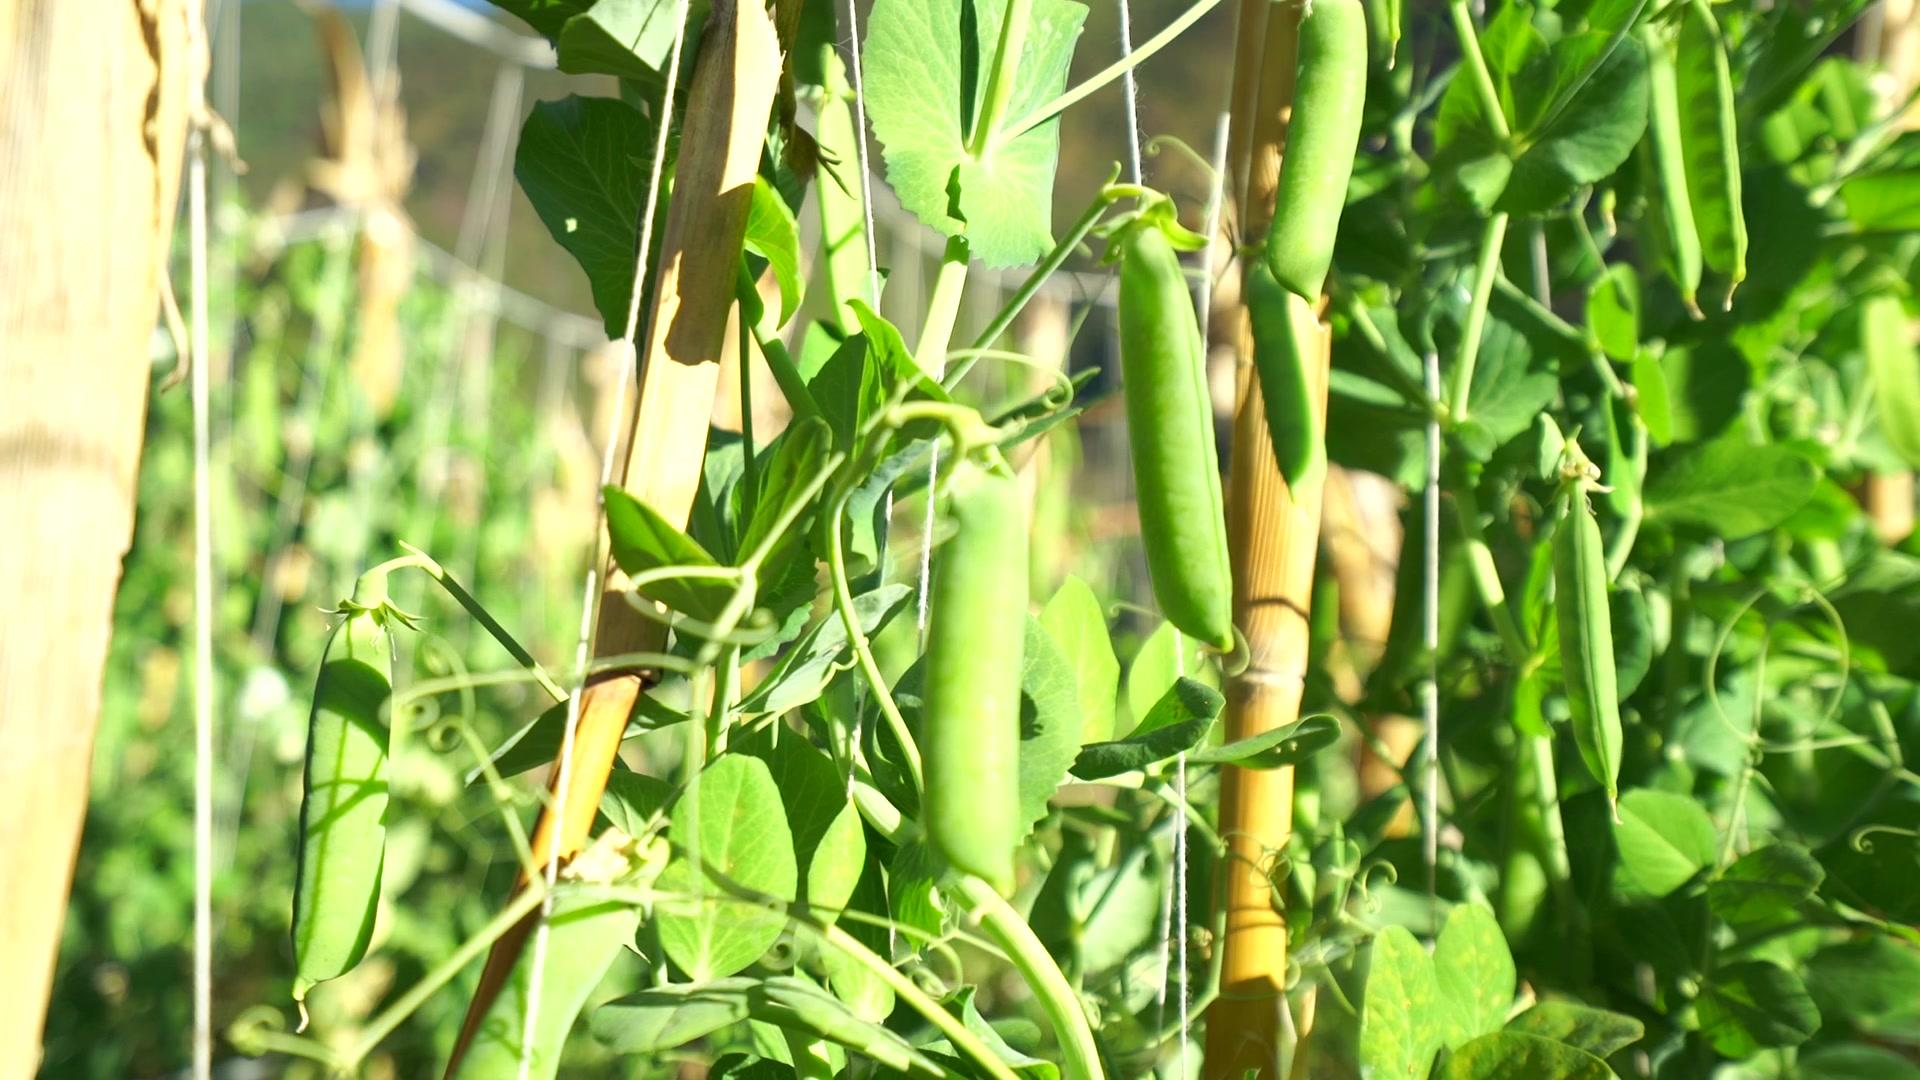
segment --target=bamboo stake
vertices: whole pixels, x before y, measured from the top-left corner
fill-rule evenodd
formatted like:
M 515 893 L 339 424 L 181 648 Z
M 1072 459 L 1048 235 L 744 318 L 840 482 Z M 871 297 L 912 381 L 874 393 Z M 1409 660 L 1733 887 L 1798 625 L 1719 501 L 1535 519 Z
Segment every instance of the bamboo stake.
M 637 403 L 619 482 L 669 521 L 684 527 L 698 487 L 751 194 L 781 69 L 781 52 L 775 29 L 761 0 L 715 0 L 688 93 L 673 194 L 660 250 Z M 564 806 L 542 813 L 531 842 L 536 863 L 578 852 L 587 839 L 634 704 L 650 675 L 621 671 L 595 679 L 583 693 Z M 633 611 L 617 594 L 624 582 L 612 572 L 595 639 L 595 657 L 659 650 L 666 631 Z M 450 1076 L 535 925 L 536 912 L 499 940 L 492 949 L 447 1069 Z M 556 761 L 549 789 L 557 785 L 564 763 Z
M 1238 387 L 1228 493 L 1229 537 L 1235 581 L 1235 618 L 1248 640 L 1250 659 L 1247 669 L 1228 683 L 1227 739 L 1245 738 L 1297 720 L 1307 659 L 1309 608 L 1319 529 L 1320 491 L 1289 492 L 1275 464 L 1257 380 L 1251 369 L 1251 338 L 1243 307 L 1232 312 L 1239 333 Z M 1260 771 L 1227 767 L 1222 776 L 1220 831 L 1229 843 L 1229 859 L 1221 874 L 1225 924 L 1219 997 L 1209 1012 L 1204 1076 L 1209 1080 L 1237 1080 L 1251 1070 L 1261 1077 L 1278 1078 L 1288 937 L 1284 914 L 1277 908 L 1274 853 L 1285 847 L 1292 824 L 1293 770 Z M 1236 60 L 1232 148 L 1236 175 L 1247 177 L 1237 201 L 1248 237 L 1261 233 L 1272 214 L 1293 90 L 1299 10 L 1257 1 L 1243 4 Z M 1331 337 L 1306 302 L 1293 300 L 1293 324 L 1313 365 L 1307 376 L 1323 418 Z M 1258 31 L 1264 18 L 1264 45 L 1254 50 L 1244 36 Z
M 200 9 L 180 0 L 114 4 L 76 0 L 17 0 L 0 9 L 0 195 L 0 464 L 0 515 L 11 527 L 0 562 L 0 591 L 9 601 L 0 617 L 0 960 L 13 1004 L 0 1013 L 0 1076 L 34 1074 L 66 901 L 89 794 L 93 744 L 117 586 L 131 536 L 151 366 L 149 337 L 156 322 L 189 120 L 188 79 L 201 77 L 206 60 L 189 52 L 188 22 Z
M 1861 34 L 1860 49 L 1863 58 L 1878 60 L 1887 78 L 1880 83 L 1882 106 L 1895 106 L 1906 100 L 1920 81 L 1920 5 L 1913 0 L 1887 0 L 1873 9 L 1867 31 Z M 1893 546 L 1911 535 L 1915 526 L 1915 473 L 1909 469 L 1869 473 L 1859 496 L 1882 542 Z M 1901 119 L 1899 127 L 1909 130 L 1920 128 L 1920 106 L 1914 106 Z

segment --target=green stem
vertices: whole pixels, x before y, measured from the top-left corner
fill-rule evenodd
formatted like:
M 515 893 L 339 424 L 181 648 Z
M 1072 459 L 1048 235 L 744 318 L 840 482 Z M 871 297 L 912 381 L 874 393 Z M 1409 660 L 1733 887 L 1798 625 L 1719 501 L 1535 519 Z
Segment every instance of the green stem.
M 1028 276 L 1006 304 L 974 341 L 974 350 L 985 350 L 992 347 L 1056 271 L 1063 266 L 1102 218 L 1109 207 L 1121 199 L 1139 194 L 1142 190 L 1131 185 L 1115 185 L 1110 182 L 1062 237 L 1052 250 Z M 971 354 L 962 358 L 945 377 L 944 383 L 950 390 L 970 371 L 978 357 Z
M 835 596 L 835 604 L 843 622 L 849 643 L 855 652 L 859 665 L 890 728 L 901 745 L 910 776 L 916 791 L 923 787 L 923 772 L 920 752 L 878 666 L 854 608 L 843 550 L 843 521 L 846 499 L 837 499 L 829 518 L 828 559 Z
M 1476 265 L 1472 297 L 1461 339 L 1459 356 L 1454 366 L 1451 393 L 1451 413 L 1453 422 L 1457 424 L 1467 419 L 1471 386 L 1483 335 L 1493 284 L 1499 273 L 1499 257 L 1510 217 L 1503 212 L 1495 214 L 1486 221 Z
M 997 1080 L 1019 1080 L 1010 1068 L 969 1029 L 938 1003 L 929 998 L 910 978 L 873 952 L 837 925 L 823 925 L 810 917 L 798 920 L 827 943 L 839 949 L 890 987 L 899 999 L 917 1012 L 948 1039 L 956 1050 L 975 1061 L 987 1075 Z
M 749 490 L 758 490 L 758 468 L 755 452 L 755 437 L 753 415 L 751 361 L 752 351 L 750 343 L 752 329 L 747 318 L 747 306 L 742 304 L 737 307 L 737 369 L 744 479 Z
M 1037 108 L 1008 127 L 1002 142 L 1012 142 L 1115 80 L 1162 49 L 1215 7 L 1221 0 L 1198 0 L 1194 4 L 1161 31 L 1142 43 L 1130 54 Z
M 963 236 L 955 236 L 948 239 L 928 307 L 921 335 L 914 356 L 921 368 L 937 381 L 944 374 L 950 343 L 969 269 L 969 244 Z
M 1030 21 L 1032 0 L 1009 0 L 1004 13 L 992 66 L 990 70 L 982 107 L 967 147 L 968 154 L 976 161 L 984 162 L 990 159 L 1013 91 Z
M 474 936 L 470 938 L 364 1028 L 357 1039 L 342 1056 L 344 1072 L 351 1074 L 378 1045 L 432 995 L 453 978 L 472 960 L 538 907 L 546 893 L 543 879 L 536 876 L 491 920 Z
M 1511 139 L 1511 133 L 1495 85 L 1483 54 L 1466 0 L 1451 0 L 1450 7 L 1453 22 L 1463 60 L 1481 102 L 1487 124 L 1498 140 L 1504 143 Z
M 1426 416 L 1441 415 L 1442 403 L 1432 398 L 1420 383 L 1395 361 L 1393 350 L 1363 302 L 1356 294 L 1336 280 L 1330 284 L 1335 301 L 1348 316 L 1354 328 L 1380 358 L 1375 370 L 1386 376 L 1407 402 Z
M 775 334 L 764 330 L 759 317 L 762 307 L 752 280 L 748 276 L 743 262 L 735 293 L 741 307 L 741 317 L 759 348 L 766 363 L 797 419 L 819 416 L 821 411 L 812 396 L 804 378 L 792 360 L 783 341 Z
M 1524 736 L 1531 745 L 1537 777 L 1536 787 L 1547 845 L 1546 856 L 1552 885 L 1563 901 L 1572 899 L 1567 893 L 1571 876 L 1569 851 L 1558 796 L 1552 740 L 1550 736 Z
M 389 561 L 385 567 L 413 566 L 428 574 L 465 610 L 520 664 L 527 669 L 542 688 L 556 702 L 566 700 L 568 695 L 522 644 L 452 575 L 423 551 L 402 541 L 400 546 L 409 553 L 407 557 Z
M 1618 581 L 1630 556 L 1644 519 L 1644 499 L 1635 496 L 1621 515 L 1621 525 L 1606 559 L 1609 581 Z M 1643 422 L 1635 412 L 1633 419 L 1635 446 L 1629 464 L 1634 474 L 1633 482 L 1636 493 L 1644 483 L 1647 467 L 1649 435 Z M 1624 482 L 1616 479 L 1615 484 Z
M 823 1039 L 812 1038 L 790 1029 L 782 1029 L 792 1062 L 794 1074 L 798 1080 L 834 1080 L 835 1075 L 829 1054 L 830 1043 Z
M 1481 602 L 1492 620 L 1512 663 L 1522 667 L 1529 662 L 1532 651 L 1508 603 L 1496 564 L 1480 523 L 1477 502 L 1469 484 L 1456 491 L 1456 518 L 1467 549 L 1470 575 Z
M 1043 945 L 1014 908 L 983 880 L 967 874 L 960 879 L 959 892 L 989 937 L 997 942 L 1032 989 L 1053 1025 L 1063 1055 L 1062 1076 L 1067 1080 L 1103 1080 L 1103 1072 L 1098 1049 L 1084 1011 L 1068 982 Z

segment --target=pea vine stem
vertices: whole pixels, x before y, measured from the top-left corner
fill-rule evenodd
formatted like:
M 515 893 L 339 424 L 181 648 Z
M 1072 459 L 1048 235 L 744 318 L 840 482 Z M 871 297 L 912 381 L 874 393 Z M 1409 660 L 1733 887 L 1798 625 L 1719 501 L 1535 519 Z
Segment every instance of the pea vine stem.
M 1511 141 L 1512 135 L 1501 105 L 1496 87 L 1482 51 L 1467 0 L 1450 0 L 1450 12 L 1463 59 L 1481 102 L 1487 125 L 1498 140 L 1504 143 Z
M 990 159 L 1014 88 L 1031 18 L 1032 0 L 1009 0 L 1004 14 L 992 67 L 989 72 L 985 98 L 967 149 L 970 156 L 979 162 Z
M 1021 972 L 1053 1024 L 1063 1057 L 1061 1074 L 1068 1080 L 1104 1080 L 1098 1047 L 1077 996 L 1049 953 L 1017 911 L 986 882 L 970 875 L 960 878 L 959 890 L 988 936 L 1002 948 L 1015 968 Z
M 1499 258 L 1509 222 L 1509 214 L 1499 212 L 1488 218 L 1483 229 L 1470 302 L 1452 375 L 1450 410 L 1452 422 L 1458 424 L 1468 418 L 1471 388 L 1494 282 L 1499 273 Z
M 923 768 L 918 748 L 878 665 L 854 607 L 843 549 L 843 523 L 848 496 L 842 495 L 834 504 L 828 523 L 828 563 L 835 595 L 835 605 L 843 622 L 850 647 L 854 650 L 857 661 L 890 728 L 901 745 L 907 767 L 916 791 L 923 787 Z
M 1008 126 L 1000 141 L 1011 142 L 1055 117 L 1065 110 L 1123 76 L 1127 72 L 1168 45 L 1217 5 L 1221 0 L 1199 0 L 1159 32 L 1136 47 L 1130 54 L 1047 102 Z
M 474 936 L 470 938 L 371 1022 L 342 1056 L 343 1072 L 350 1073 L 395 1029 L 433 994 L 453 978 L 471 961 L 538 907 L 547 894 L 544 878 L 536 874 L 528 880 L 524 888 Z

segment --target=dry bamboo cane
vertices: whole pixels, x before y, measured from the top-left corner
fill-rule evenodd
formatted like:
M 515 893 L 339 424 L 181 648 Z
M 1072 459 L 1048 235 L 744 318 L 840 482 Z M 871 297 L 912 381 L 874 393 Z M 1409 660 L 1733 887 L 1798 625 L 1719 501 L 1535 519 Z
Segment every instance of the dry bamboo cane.
M 0 232 L 0 489 L 0 515 L 11 528 L 0 558 L 0 592 L 9 600 L 0 618 L 0 972 L 6 976 L 11 1004 L 0 1015 L 0 1076 L 31 1076 L 37 1068 L 42 1027 L 85 810 L 116 589 L 132 534 L 155 327 L 189 121 L 189 80 L 201 78 L 206 60 L 189 49 L 189 20 L 201 17 L 198 5 L 172 0 L 133 4 L 78 0 L 18 0 L 0 4 Z
M 1913 0 L 1886 0 L 1869 14 L 1870 23 L 1860 37 L 1861 58 L 1877 60 L 1888 77 L 1881 85 L 1883 105 L 1895 106 L 1906 101 L 1920 80 L 1920 5 Z M 1890 545 L 1902 542 L 1915 528 L 1915 473 L 1908 468 L 1885 472 L 1869 472 L 1859 496 L 1880 540 Z M 1901 118 L 1900 127 L 1910 130 L 1920 126 L 1920 106 L 1914 106 Z
M 650 314 L 635 416 L 620 478 L 623 486 L 671 522 L 684 527 L 699 484 L 749 203 L 782 66 L 780 44 L 762 0 L 716 0 L 707 23 L 688 95 L 673 192 L 657 263 L 655 296 Z M 593 679 L 583 692 L 570 764 L 556 760 L 549 789 L 556 788 L 564 765 L 568 778 L 565 804 L 542 812 L 531 843 L 536 863 L 579 852 L 588 836 L 635 702 L 651 673 L 618 672 Z M 611 577 L 592 649 L 596 658 L 658 649 L 664 644 L 664 628 L 631 610 Z M 448 1067 L 450 1076 L 535 925 L 537 911 L 494 944 Z
M 1226 738 L 1240 740 L 1298 719 L 1308 648 L 1308 615 L 1319 528 L 1319 490 L 1289 492 L 1275 464 L 1258 385 L 1251 371 L 1251 340 L 1244 307 L 1232 313 L 1238 332 L 1237 396 L 1228 493 L 1229 539 L 1235 582 L 1235 620 L 1249 641 L 1249 665 L 1229 682 Z M 1269 1079 L 1278 1077 L 1289 928 L 1278 904 L 1275 854 L 1285 846 L 1292 825 L 1293 770 L 1261 771 L 1228 767 L 1223 771 L 1219 828 L 1230 848 L 1219 891 L 1225 914 L 1220 996 L 1208 1011 L 1206 1080 L 1236 1080 L 1250 1070 Z M 1242 5 L 1235 74 L 1230 168 L 1247 178 L 1237 200 L 1246 236 L 1257 236 L 1271 219 L 1293 89 L 1299 9 L 1255 0 Z M 1316 411 L 1324 418 L 1330 337 L 1308 305 L 1295 299 L 1292 314 L 1308 358 Z M 1259 49 L 1246 42 L 1250 32 L 1263 36 Z

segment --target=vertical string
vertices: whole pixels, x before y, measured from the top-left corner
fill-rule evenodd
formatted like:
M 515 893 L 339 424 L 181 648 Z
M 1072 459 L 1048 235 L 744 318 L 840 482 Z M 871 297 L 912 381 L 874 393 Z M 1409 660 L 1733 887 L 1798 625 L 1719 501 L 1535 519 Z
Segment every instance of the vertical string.
M 1422 780 L 1423 855 L 1430 903 L 1436 903 L 1438 832 L 1438 767 L 1439 719 L 1437 681 L 1441 439 L 1438 418 L 1429 416 L 1425 433 L 1427 460 L 1426 479 L 1423 500 L 1422 637 L 1428 668 L 1420 688 L 1423 725 Z M 1424 358 L 1425 390 L 1431 400 L 1438 400 L 1442 391 L 1437 353 L 1429 351 Z
M 211 432 L 208 264 L 205 59 L 210 55 L 203 9 L 193 4 L 188 9 L 188 57 L 195 70 L 188 81 L 188 200 L 191 296 L 189 362 L 191 366 L 192 444 L 194 476 L 194 896 L 192 1074 L 195 1080 L 210 1080 L 212 1073 L 212 923 L 214 702 Z
M 855 0 L 846 0 L 845 9 L 848 23 L 851 78 L 855 115 L 857 162 L 860 173 L 860 198 L 862 207 L 868 263 L 868 281 L 869 301 L 877 312 L 879 306 L 881 287 L 878 265 L 874 207 L 872 193 L 859 26 Z
M 588 662 L 600 602 L 600 572 L 605 557 L 601 540 L 601 525 L 605 510 L 603 490 L 611 483 L 621 423 L 628 417 L 627 400 L 638 366 L 636 339 L 671 124 L 689 15 L 690 0 L 677 0 L 675 34 L 656 122 L 657 131 L 646 196 L 639 224 L 639 241 L 622 342 L 624 346 L 614 397 L 621 407 L 609 411 L 594 504 L 593 547 L 583 583 L 581 617 L 577 630 L 573 672 L 554 793 L 556 807 L 565 807 L 571 784 L 574 747 L 579 723 Z M 535 1036 L 560 856 L 558 843 L 554 843 L 544 868 L 545 889 L 536 926 L 518 1072 L 519 1080 L 527 1080 L 531 1073 L 531 1050 Z
M 1130 180 L 1136 184 L 1142 183 L 1143 176 L 1141 142 L 1138 112 L 1138 91 L 1134 68 L 1130 66 L 1122 72 L 1127 134 L 1127 146 Z M 1122 59 L 1131 57 L 1133 50 L 1131 26 L 1131 13 L 1129 0 L 1117 0 Z
M 1179 1070 L 1185 1075 L 1191 1030 L 1188 945 L 1189 933 L 1187 905 L 1188 827 L 1185 811 L 1187 789 L 1186 754 L 1176 754 L 1174 788 L 1180 806 L 1176 811 L 1172 847 L 1173 873 L 1163 905 L 1161 953 L 1168 978 L 1163 980 L 1158 997 L 1163 1006 L 1167 984 L 1177 974 L 1177 1010 L 1179 1022 Z M 1129 65 L 1123 72 L 1129 177 L 1136 184 L 1143 183 L 1142 142 L 1139 121 L 1139 94 L 1134 68 Z M 1121 55 L 1123 61 L 1130 59 L 1133 52 L 1130 0 L 1117 0 Z M 1186 648 L 1185 637 L 1176 629 L 1173 635 L 1176 677 L 1186 677 Z M 1210 273 L 1203 276 L 1203 290 L 1209 291 Z M 1165 963 L 1171 951 L 1173 964 L 1169 970 Z M 1210 200 L 1209 219 L 1216 212 Z M 1202 301 L 1199 309 L 1204 312 L 1206 304 Z

